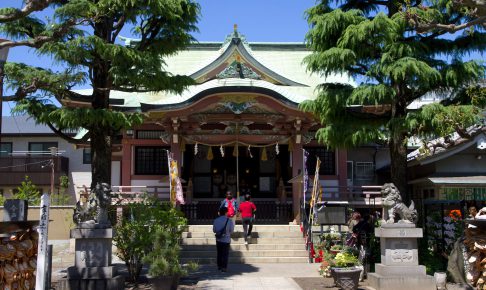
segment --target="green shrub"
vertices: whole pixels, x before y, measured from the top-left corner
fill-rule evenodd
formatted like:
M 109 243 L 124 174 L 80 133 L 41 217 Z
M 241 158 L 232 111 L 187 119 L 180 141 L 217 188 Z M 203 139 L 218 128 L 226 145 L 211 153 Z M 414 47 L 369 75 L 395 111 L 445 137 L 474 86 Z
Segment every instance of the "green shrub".
M 64 175 L 63 175 L 59 177 L 59 190 L 57 194 L 51 194 L 51 204 L 54 205 L 66 205 L 70 203 L 71 199 L 71 198 L 66 192 L 69 186 L 69 180 L 68 176 Z
M 184 226 L 188 223 L 179 210 L 173 208 L 168 204 L 162 204 L 157 200 L 149 198 L 145 198 L 143 202 L 129 204 L 127 207 L 127 216 L 122 219 L 114 228 L 115 230 L 114 243 L 118 249 L 117 256 L 125 262 L 129 275 L 129 280 L 133 281 L 137 281 L 145 259 L 146 263 L 154 262 L 150 266 L 158 271 L 178 271 L 179 263 L 179 242 Z M 158 251 L 164 254 L 165 259 L 155 260 L 145 256 L 155 251 Z
M 24 180 L 18 188 L 17 186 L 17 191 L 12 195 L 13 199 L 20 199 L 27 200 L 29 205 L 40 205 L 40 203 L 41 195 L 39 189 L 32 182 L 29 177 L 30 176 L 25 176 Z

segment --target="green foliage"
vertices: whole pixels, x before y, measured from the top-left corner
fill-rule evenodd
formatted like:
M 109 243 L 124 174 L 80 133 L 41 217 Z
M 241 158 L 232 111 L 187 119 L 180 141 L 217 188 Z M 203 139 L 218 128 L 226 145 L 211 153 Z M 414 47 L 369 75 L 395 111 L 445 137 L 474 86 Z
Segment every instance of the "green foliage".
M 61 175 L 59 178 L 59 189 L 57 193 L 52 193 L 51 196 L 51 204 L 54 205 L 67 205 L 71 201 L 71 197 L 67 194 L 66 195 L 66 191 L 69 186 L 69 177 L 65 175 Z
M 180 271 L 181 275 L 184 269 L 179 265 L 178 254 L 180 249 L 178 243 L 181 237 L 182 230 L 187 221 L 178 210 L 173 208 L 168 204 L 162 204 L 156 200 L 147 198 L 142 202 L 138 203 L 128 204 L 127 211 L 128 216 L 124 217 L 115 227 L 116 234 L 113 239 L 114 243 L 118 250 L 116 255 L 125 262 L 128 270 L 130 280 L 137 281 L 144 261 L 154 263 L 154 273 L 158 271 L 175 272 Z M 161 253 L 160 260 L 153 254 L 147 257 L 151 253 Z
M 334 266 L 337 267 L 350 267 L 359 265 L 359 262 L 357 257 L 350 252 L 348 251 L 337 253 L 334 259 Z
M 17 8 L 1 8 L 0 12 L 1 16 L 18 15 L 10 20 L 0 20 L 0 32 L 11 40 L 19 42 L 14 45 L 26 45 L 33 48 L 39 55 L 51 58 L 63 68 L 58 71 L 35 67 L 22 63 L 9 63 L 5 64 L 6 85 L 16 94 L 12 96 L 18 102 L 14 112 L 32 115 L 38 123 L 47 124 L 66 139 L 76 142 L 84 142 L 90 138 L 93 157 L 92 167 L 93 183 L 104 182 L 110 183 L 109 171 L 103 169 L 111 158 L 112 138 L 118 134 L 119 130 L 141 124 L 143 115 L 118 111 L 115 106 L 110 106 L 110 98 L 112 90 L 130 93 L 136 98 L 138 92 L 157 91 L 181 92 L 194 81 L 188 76 L 173 75 L 165 71 L 165 58 L 184 48 L 194 40 L 191 33 L 197 30 L 196 25 L 200 9 L 199 5 L 193 0 L 154 0 L 150 1 L 136 0 L 123 1 L 119 0 L 75 0 L 73 1 L 54 1 L 45 7 L 40 6 L 41 11 L 36 11 L 25 15 Z M 88 132 L 84 140 L 74 140 L 62 134 L 61 129 L 78 129 L 84 127 Z M 75 108 L 64 106 L 60 108 L 55 105 L 58 101 L 63 104 L 72 101 L 80 101 L 88 105 Z M 132 27 L 132 35 L 139 40 L 118 39 L 120 32 Z M 86 94 L 78 94 L 71 88 L 86 84 L 93 90 Z
M 461 107 L 451 103 L 427 106 L 413 112 L 406 109 L 410 104 L 430 93 L 441 94 L 448 100 L 465 93 L 466 88 L 484 78 L 485 66 L 477 61 L 463 61 L 461 57 L 476 51 L 483 51 L 486 46 L 486 34 L 478 31 L 472 34 L 443 37 L 445 32 L 417 34 L 407 15 L 396 1 L 389 0 L 372 2 L 354 1 L 323 1 L 307 11 L 307 18 L 311 28 L 306 37 L 307 45 L 313 52 L 304 59 L 309 71 L 326 76 L 344 73 L 355 78 L 358 83 L 355 87 L 347 84 L 326 83 L 318 85 L 318 97 L 314 100 L 301 103 L 300 108 L 318 116 L 323 127 L 316 132 L 317 140 L 329 147 L 353 147 L 373 142 L 390 144 L 392 181 L 404 192 L 407 182 L 400 177 L 406 176 L 406 139 L 418 135 L 425 136 L 440 135 L 478 123 L 481 111 L 472 107 L 471 102 L 459 104 L 467 106 Z M 466 19 L 444 8 L 444 1 L 434 2 L 409 1 L 409 7 L 424 17 L 435 22 L 454 19 L 458 23 Z M 426 3 L 438 6 L 430 11 L 421 8 Z M 482 103 L 476 100 L 472 105 L 477 106 Z
M 15 193 L 11 196 L 15 199 L 20 199 L 27 200 L 29 205 L 39 205 L 41 196 L 40 197 L 40 192 L 36 185 L 32 183 L 32 182 L 29 177 L 30 176 L 25 176 L 25 178 L 17 188 Z
M 174 233 L 166 231 L 162 229 L 156 229 L 153 245 L 153 249 L 144 257 L 143 261 L 149 264 L 149 273 L 152 277 L 161 276 L 178 276 L 180 277 L 188 275 L 188 270 L 196 270 L 198 266 L 196 263 L 192 262 L 185 266 L 179 263 L 180 251 L 179 241 L 174 238 Z
M 0 195 L 0 206 L 3 206 L 6 200 L 6 198 L 2 195 Z
M 447 265 L 447 259 L 443 256 L 439 252 L 429 248 L 426 239 L 421 239 L 419 243 L 418 255 L 419 259 L 419 264 L 426 266 L 426 271 L 428 275 L 434 275 L 435 272 L 445 272 Z

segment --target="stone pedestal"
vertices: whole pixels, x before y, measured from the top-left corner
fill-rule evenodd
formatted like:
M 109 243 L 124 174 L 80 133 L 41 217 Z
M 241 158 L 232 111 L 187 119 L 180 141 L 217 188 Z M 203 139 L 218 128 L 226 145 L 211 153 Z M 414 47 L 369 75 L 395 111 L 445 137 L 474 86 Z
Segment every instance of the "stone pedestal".
M 57 289 L 66 290 L 76 290 L 80 289 L 93 290 L 113 290 L 124 289 L 124 277 L 117 275 L 115 268 L 111 265 L 112 257 L 112 242 L 113 232 L 112 228 L 97 228 L 94 226 L 91 228 L 78 228 L 71 230 L 70 237 L 75 239 L 75 265 L 68 268 L 68 274 L 67 279 L 60 280 Z
M 380 237 L 381 257 L 381 263 L 375 265 L 375 273 L 368 274 L 369 285 L 377 290 L 436 290 L 435 279 L 431 276 L 426 275 L 426 270 L 424 266 L 418 264 L 418 251 L 417 238 L 423 237 L 423 232 L 421 228 L 416 228 L 414 224 L 400 223 L 385 224 L 380 227 L 375 229 L 375 236 Z

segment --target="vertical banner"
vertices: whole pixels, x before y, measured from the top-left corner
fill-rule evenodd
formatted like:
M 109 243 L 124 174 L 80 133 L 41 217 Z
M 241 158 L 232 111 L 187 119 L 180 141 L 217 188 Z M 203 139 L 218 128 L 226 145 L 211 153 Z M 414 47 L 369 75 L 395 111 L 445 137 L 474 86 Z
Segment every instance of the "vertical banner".
M 310 205 L 309 224 L 311 225 L 313 224 L 313 220 L 317 217 L 316 204 L 320 190 L 321 186 L 320 187 L 319 171 L 321 162 L 319 158 L 317 157 L 316 164 L 316 166 L 313 183 L 312 193 L 310 202 L 309 207 Z
M 309 154 L 304 148 L 303 150 L 303 197 L 304 203 L 305 205 L 306 197 L 306 193 L 308 189 L 308 174 L 307 165 L 307 161 Z
M 172 157 L 172 153 L 169 152 L 171 151 L 167 151 L 169 167 L 169 185 L 170 197 L 170 201 L 174 206 L 177 204 L 183 204 L 185 203 L 183 195 L 183 191 L 180 179 L 178 174 L 178 170 L 177 161 Z

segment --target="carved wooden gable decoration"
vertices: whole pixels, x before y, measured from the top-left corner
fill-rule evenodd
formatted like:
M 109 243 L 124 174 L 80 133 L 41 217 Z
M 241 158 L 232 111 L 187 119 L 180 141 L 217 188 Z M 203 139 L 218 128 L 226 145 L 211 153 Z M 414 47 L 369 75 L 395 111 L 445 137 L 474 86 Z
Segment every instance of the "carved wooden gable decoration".
M 235 28 L 233 33 L 228 35 L 221 49 L 222 53 L 213 61 L 209 64 L 195 72 L 191 76 L 196 82 L 201 84 L 214 79 L 222 79 L 233 78 L 248 79 L 263 80 L 276 85 L 289 86 L 307 86 L 289 79 L 270 69 L 258 61 L 252 54 L 251 49 L 244 36 L 239 33 Z

